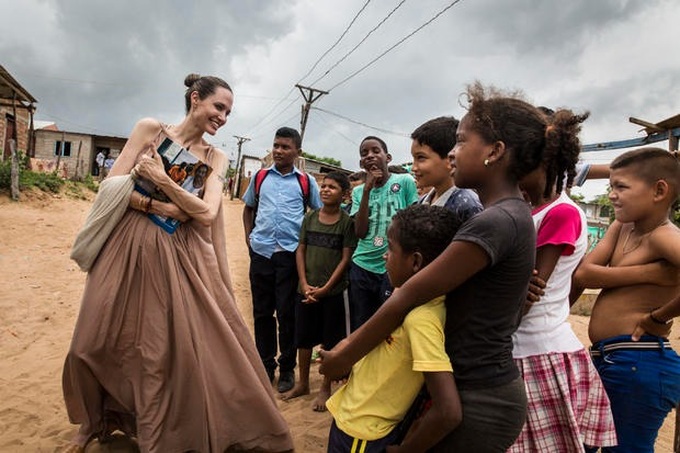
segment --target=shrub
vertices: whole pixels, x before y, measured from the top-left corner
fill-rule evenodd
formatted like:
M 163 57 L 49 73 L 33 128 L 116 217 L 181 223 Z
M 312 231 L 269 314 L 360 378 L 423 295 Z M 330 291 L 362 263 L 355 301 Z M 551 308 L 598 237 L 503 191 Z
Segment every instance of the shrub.
M 65 182 L 55 173 L 39 173 L 27 170 L 24 157 L 20 155 L 19 174 L 19 186 L 20 190 L 35 187 L 48 192 L 58 193 Z M 0 189 L 7 190 L 11 190 L 11 159 L 0 162 Z
M 96 193 L 98 192 L 99 184 L 98 182 L 95 182 L 95 180 L 91 174 L 87 174 L 83 179 L 82 183 L 86 186 L 85 187 L 92 191 Z
M 36 187 L 46 192 L 58 193 L 64 184 L 64 180 L 58 176 L 56 172 L 50 173 L 41 173 L 28 170 L 21 170 L 20 175 L 19 184 L 21 189 Z

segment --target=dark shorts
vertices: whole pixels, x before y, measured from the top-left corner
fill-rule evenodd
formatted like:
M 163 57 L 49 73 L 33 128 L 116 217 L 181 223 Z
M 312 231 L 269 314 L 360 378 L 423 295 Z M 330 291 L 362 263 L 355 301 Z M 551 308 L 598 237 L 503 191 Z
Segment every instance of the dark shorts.
M 350 321 L 351 331 L 354 331 L 362 325 L 375 313 L 391 294 L 392 288 L 387 273 L 377 274 L 362 268 L 354 263 L 351 263 L 349 273 L 350 286 L 349 289 Z
M 372 441 L 368 441 L 352 437 L 347 434 L 338 428 L 333 420 L 329 435 L 328 448 L 327 453 L 380 453 L 384 452 L 387 446 L 396 444 L 396 430 L 392 430 L 387 436 Z
M 303 295 L 297 294 L 295 313 L 296 318 L 295 341 L 297 349 L 310 349 L 321 343 L 326 350 L 330 350 L 340 341 L 346 337 L 345 297 L 347 297 L 347 290 L 341 293 L 323 298 L 315 303 L 302 303 Z

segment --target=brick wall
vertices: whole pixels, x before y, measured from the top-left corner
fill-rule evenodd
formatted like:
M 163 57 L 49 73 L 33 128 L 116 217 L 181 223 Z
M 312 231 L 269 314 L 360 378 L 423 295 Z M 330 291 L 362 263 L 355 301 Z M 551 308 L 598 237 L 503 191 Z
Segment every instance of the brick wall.
M 16 111 L 15 125 L 17 134 L 17 150 L 22 153 L 26 153 L 28 149 L 28 141 L 30 122 L 30 116 L 28 110 L 24 108 L 17 108 Z M 13 110 L 11 106 L 2 104 L 0 107 L 0 160 L 4 152 L 4 148 L 7 130 L 7 115 L 13 115 Z M 0 102 L 8 102 L 4 101 L 0 100 Z
M 68 178 L 76 175 L 76 167 L 80 165 L 78 173 L 82 177 L 90 172 L 90 163 L 93 159 L 92 155 L 92 136 L 85 134 L 81 134 L 57 131 L 37 130 L 36 137 L 35 158 L 56 161 L 58 157 L 55 153 L 56 142 L 60 141 L 71 142 L 71 156 L 61 156 L 61 161 L 66 166 Z M 80 144 L 80 159 L 78 159 L 78 150 Z

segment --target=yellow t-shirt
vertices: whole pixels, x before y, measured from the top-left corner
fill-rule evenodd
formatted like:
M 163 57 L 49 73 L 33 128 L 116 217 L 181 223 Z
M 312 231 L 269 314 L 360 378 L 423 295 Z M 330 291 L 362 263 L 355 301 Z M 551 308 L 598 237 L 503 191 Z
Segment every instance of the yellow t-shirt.
M 385 437 L 402 420 L 418 393 L 424 382 L 423 372 L 452 372 L 451 363 L 445 351 L 444 338 L 444 325 L 446 313 L 443 295 L 413 310 L 406 317 L 402 325 L 354 366 L 347 383 L 337 390 L 327 402 L 327 406 L 334 418 L 339 429 L 353 437 L 370 441 Z

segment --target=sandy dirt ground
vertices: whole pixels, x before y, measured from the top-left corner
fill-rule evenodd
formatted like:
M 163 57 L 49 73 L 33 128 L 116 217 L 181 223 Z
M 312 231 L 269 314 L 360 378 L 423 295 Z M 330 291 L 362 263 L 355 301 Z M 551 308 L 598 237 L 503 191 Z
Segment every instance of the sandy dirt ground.
M 77 315 L 85 276 L 69 258 L 72 242 L 89 209 L 90 201 L 40 193 L 22 194 L 22 202 L 13 202 L 5 195 L 0 195 L 0 452 L 46 452 L 63 451 L 76 431 L 76 427 L 69 423 L 62 399 L 61 376 L 63 363 Z M 327 435 L 331 420 L 330 414 L 314 412 L 311 408 L 321 382 L 315 366 L 312 372 L 312 394 L 287 402 L 279 401 L 279 406 L 292 431 L 297 452 L 325 452 Z M 244 242 L 241 222 L 242 202 L 225 198 L 224 205 L 228 236 L 229 260 L 238 303 L 244 317 L 252 327 L 251 305 L 248 278 L 248 255 Z M 656 452 L 671 452 L 675 413 L 669 416 L 660 433 Z M 587 317 L 571 315 L 572 325 L 583 342 L 587 342 Z M 130 451 L 122 447 L 92 447 L 87 451 Z M 680 330 L 673 331 L 672 340 L 676 348 L 680 347 Z

